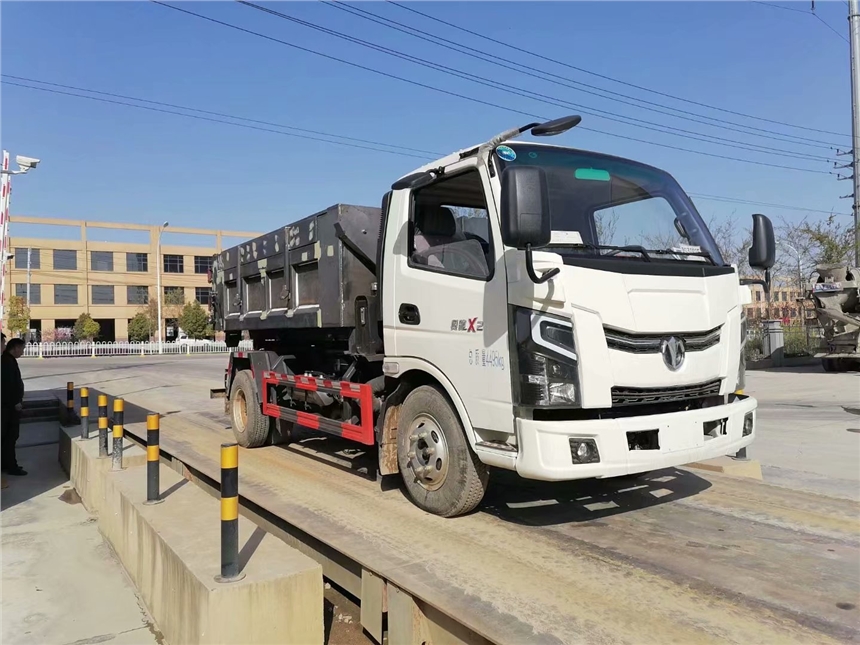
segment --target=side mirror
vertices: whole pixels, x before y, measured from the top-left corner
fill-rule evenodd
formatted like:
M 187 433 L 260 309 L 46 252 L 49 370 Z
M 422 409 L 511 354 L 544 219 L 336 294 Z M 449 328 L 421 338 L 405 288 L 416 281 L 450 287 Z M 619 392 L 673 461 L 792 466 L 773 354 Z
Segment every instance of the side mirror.
M 775 240 L 772 223 L 770 219 L 764 215 L 760 214 L 753 214 L 752 244 L 749 250 L 749 264 L 751 268 L 761 270 L 769 270 L 775 263 Z
M 740 284 L 760 284 L 768 296 L 770 292 L 771 280 L 770 270 L 775 263 L 775 239 L 771 220 L 763 214 L 752 214 L 753 221 L 752 244 L 749 250 L 748 260 L 751 268 L 765 271 L 765 280 L 751 279 L 741 279 Z
M 543 168 L 532 166 L 507 166 L 501 175 L 501 203 L 500 207 L 502 240 L 505 244 L 526 252 L 526 267 L 530 278 L 536 283 L 543 283 L 559 273 L 558 269 L 552 269 L 538 276 L 534 270 L 532 258 L 532 249 L 545 247 L 551 242 L 551 224 L 548 186 L 545 172 Z

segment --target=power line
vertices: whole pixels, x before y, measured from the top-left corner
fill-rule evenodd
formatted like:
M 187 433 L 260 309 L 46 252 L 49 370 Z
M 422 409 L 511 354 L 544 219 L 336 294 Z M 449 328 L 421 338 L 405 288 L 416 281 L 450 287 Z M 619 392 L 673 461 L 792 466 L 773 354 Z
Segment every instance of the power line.
M 836 144 L 736 123 L 719 118 L 713 117 L 623 94 L 578 81 L 496 55 L 491 57 L 477 49 L 434 34 L 429 34 L 421 30 L 361 8 L 323 0 L 325 5 L 436 45 L 455 50 L 470 57 L 535 78 L 581 92 L 641 109 L 705 125 L 748 135 L 806 146 L 832 149 Z M 312 25 L 297 18 L 287 18 L 309 27 Z M 251 3 L 239 1 L 244 4 L 265 10 Z M 691 131 L 678 129 L 682 132 L 688 133 Z M 524 70 L 534 72 L 530 74 Z
M 744 199 L 697 193 L 688 193 L 689 197 L 721 202 L 743 204 L 776 208 L 813 213 L 826 214 L 830 214 L 834 211 L 808 208 L 777 203 L 749 200 Z M 847 213 L 833 213 L 837 215 L 851 215 Z
M 849 43 L 848 39 L 842 34 L 828 23 L 821 18 L 818 14 L 813 12 L 813 14 L 819 21 L 840 38 L 847 43 Z
M 570 64 L 517 46 L 507 42 L 501 42 L 497 39 L 436 17 L 400 3 L 394 0 L 386 0 L 391 4 L 405 10 L 460 31 L 494 43 L 576 71 L 652 94 L 717 111 L 741 117 L 788 127 L 849 138 L 847 134 L 794 124 L 774 119 L 752 115 L 726 108 L 716 106 L 653 89 Z M 619 94 L 628 98 L 635 98 L 625 95 Z
M 778 9 L 800 13 L 809 16 L 809 15 L 813 16 L 835 34 L 847 43 L 849 43 L 848 39 L 842 34 L 819 16 L 813 9 L 809 10 L 803 10 L 791 7 L 769 3 L 758 0 L 749 0 L 753 3 L 769 7 L 774 9 Z
M 811 161 L 832 161 L 827 157 L 748 143 L 717 136 L 673 127 L 570 102 L 453 68 L 386 47 L 271 9 L 243 0 L 237 0 L 240 4 L 335 37 L 438 71 L 533 100 L 561 107 L 572 108 L 584 114 L 670 135 L 743 150 Z M 502 66 L 536 78 L 541 78 L 536 76 L 501 63 Z M 480 56 L 480 60 L 488 60 Z
M 484 105 L 502 109 L 533 118 L 544 119 L 549 117 L 526 112 L 448 90 L 409 79 L 326 54 L 242 27 L 155 0 L 150 0 L 155 4 L 183 13 L 290 47 L 391 78 Z M 676 146 L 581 126 L 580 130 L 587 131 L 664 148 L 743 163 L 827 175 L 834 174 L 829 171 L 811 169 L 740 158 Z M 496 89 L 502 89 L 511 94 L 510 86 L 503 86 L 498 83 L 427 61 L 426 66 Z M 564 107 L 569 104 L 543 100 L 543 102 Z M 407 60 L 416 58 L 403 54 L 393 54 Z M 750 148 L 741 148 L 755 152 L 761 152 Z M 262 8 L 267 14 L 273 10 Z M 380 47 L 368 44 L 372 48 Z M 656 130 L 662 132 L 669 134 L 664 130 Z M 514 95 L 520 93 L 513 90 Z
M 326 139 L 318 137 L 279 130 L 242 123 L 238 123 L 194 114 L 187 114 L 176 111 L 144 105 L 138 105 L 124 101 L 92 96 L 44 87 L 40 87 L 4 80 L 3 84 L 57 94 L 69 96 L 156 112 L 227 125 L 287 136 L 327 143 L 348 147 L 382 152 L 427 160 L 432 160 L 430 156 L 392 150 L 381 149 L 373 146 Z M 338 137 L 341 135 L 332 135 L 324 133 L 319 133 L 331 137 Z M 243 117 L 228 117 L 240 119 Z M 153 101 L 146 102 L 157 103 Z
M 250 129 L 271 133 L 310 139 L 319 142 L 358 148 L 382 153 L 421 158 L 430 160 L 444 156 L 445 153 L 426 151 L 372 140 L 356 139 L 352 137 L 292 126 L 277 124 L 270 124 L 280 127 L 316 133 L 326 137 L 366 142 L 369 146 L 358 146 L 351 143 L 313 137 L 307 137 L 263 128 L 251 127 Z M 256 119 L 147 99 L 98 90 L 82 88 L 6 74 L 1 76 L 107 96 L 116 97 L 163 106 L 169 106 L 177 109 L 216 115 L 231 119 L 266 124 L 270 122 Z M 246 126 L 228 121 L 200 117 L 196 115 L 132 104 L 125 101 L 113 100 L 28 85 L 4 80 L 4 84 L 30 89 L 35 89 L 54 94 L 86 99 L 109 104 L 148 110 L 171 115 L 240 127 Z M 706 194 L 688 193 L 690 197 L 732 203 L 739 203 L 815 213 L 830 214 L 831 211 L 807 208 L 776 203 L 747 200 L 738 198 Z M 386 147 L 426 153 L 434 157 L 422 157 L 418 155 L 406 155 Z
M 280 128 L 305 133 L 333 137 L 376 146 L 382 145 L 410 152 L 436 156 L 441 156 L 436 152 L 408 147 L 386 144 L 345 135 L 335 135 L 321 131 L 245 117 L 158 101 L 114 93 L 62 84 L 3 73 L 0 76 L 29 83 L 36 83 L 65 89 L 102 95 L 121 99 L 130 100 L 199 113 Z M 44 88 L 33 87 L 29 89 L 42 89 Z
M 808 16 L 808 11 L 767 2 L 765 2 L 758 0 L 750 0 L 753 4 L 757 4 L 769 7 L 774 9 L 778 9 L 800 13 Z

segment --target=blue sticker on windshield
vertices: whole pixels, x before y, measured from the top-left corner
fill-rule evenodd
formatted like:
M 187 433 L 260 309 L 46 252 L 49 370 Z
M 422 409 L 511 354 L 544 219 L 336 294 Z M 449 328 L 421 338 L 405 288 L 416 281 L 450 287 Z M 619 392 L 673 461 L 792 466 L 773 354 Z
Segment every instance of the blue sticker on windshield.
M 508 161 L 514 161 L 517 156 L 515 151 L 511 148 L 507 146 L 504 145 L 497 147 L 496 152 L 499 157 L 503 160 Z

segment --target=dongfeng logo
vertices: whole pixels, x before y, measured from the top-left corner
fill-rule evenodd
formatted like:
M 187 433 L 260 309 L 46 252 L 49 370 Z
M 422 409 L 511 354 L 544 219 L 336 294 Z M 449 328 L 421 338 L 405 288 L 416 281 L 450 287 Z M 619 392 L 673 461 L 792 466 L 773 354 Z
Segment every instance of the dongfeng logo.
M 677 338 L 673 336 L 661 341 L 660 350 L 666 365 L 673 371 L 677 370 L 682 366 L 685 359 L 685 345 L 682 339 Z

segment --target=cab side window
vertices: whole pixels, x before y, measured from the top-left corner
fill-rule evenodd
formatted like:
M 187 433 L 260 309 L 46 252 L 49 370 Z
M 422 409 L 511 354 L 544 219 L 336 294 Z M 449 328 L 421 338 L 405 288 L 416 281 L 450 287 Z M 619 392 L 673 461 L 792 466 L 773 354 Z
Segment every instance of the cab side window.
M 469 171 L 436 182 L 413 192 L 409 231 L 409 263 L 411 267 L 481 280 L 490 280 L 493 272 L 492 239 L 487 208 L 479 171 Z

